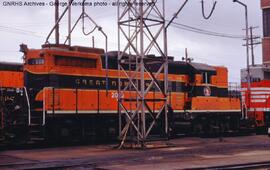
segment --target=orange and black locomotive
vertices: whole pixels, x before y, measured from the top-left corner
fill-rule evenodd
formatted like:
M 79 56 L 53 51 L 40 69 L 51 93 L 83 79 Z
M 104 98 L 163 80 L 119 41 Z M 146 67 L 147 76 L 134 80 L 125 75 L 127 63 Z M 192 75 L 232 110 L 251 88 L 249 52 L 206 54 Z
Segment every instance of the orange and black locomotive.
M 78 141 L 87 140 L 87 141 L 98 138 L 107 138 L 117 137 L 118 133 L 118 104 L 117 100 L 118 92 L 118 67 L 117 52 L 110 52 L 106 54 L 108 57 L 108 70 L 106 70 L 104 49 L 91 48 L 78 46 L 56 45 L 52 45 L 46 44 L 40 49 L 30 49 L 25 45 L 21 45 L 21 50 L 24 54 L 24 62 L 19 72 L 20 78 L 16 79 L 19 83 L 19 89 L 24 89 L 21 96 L 23 103 L 21 107 L 25 109 L 17 110 L 23 115 L 27 115 L 24 123 L 27 135 L 28 140 L 32 141 L 43 140 L 62 141 L 73 140 Z M 238 130 L 241 115 L 240 102 L 238 96 L 231 95 L 228 86 L 227 68 L 210 66 L 205 64 L 176 61 L 172 58 L 169 59 L 169 77 L 168 84 L 170 112 L 170 128 L 173 133 L 179 133 L 184 131 L 187 133 L 214 133 L 218 124 L 221 125 L 223 131 Z M 123 76 L 120 83 L 124 84 L 129 82 Z M 149 94 L 153 94 L 157 99 L 160 94 L 153 91 Z M 132 90 L 126 94 L 121 94 L 128 96 L 133 94 Z M 3 78 L 3 81 L 7 81 L 11 77 Z M 6 109 L 6 104 L 1 107 Z M 154 66 L 151 71 L 155 72 Z M 150 107 L 158 107 L 154 105 Z

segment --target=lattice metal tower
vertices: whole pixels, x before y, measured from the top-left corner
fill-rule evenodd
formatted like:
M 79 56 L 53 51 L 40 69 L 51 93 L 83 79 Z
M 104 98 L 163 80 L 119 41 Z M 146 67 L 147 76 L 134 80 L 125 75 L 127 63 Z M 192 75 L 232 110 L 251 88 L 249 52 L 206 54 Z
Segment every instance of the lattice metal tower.
M 119 125 L 119 137 L 121 141 L 121 145 L 127 140 L 135 141 L 144 144 L 153 133 L 161 135 L 165 138 L 168 134 L 168 95 L 167 91 L 168 85 L 168 67 L 167 44 L 167 38 L 165 24 L 165 0 L 118 0 L 118 67 L 119 79 L 118 83 Z M 156 54 L 154 56 L 149 54 Z

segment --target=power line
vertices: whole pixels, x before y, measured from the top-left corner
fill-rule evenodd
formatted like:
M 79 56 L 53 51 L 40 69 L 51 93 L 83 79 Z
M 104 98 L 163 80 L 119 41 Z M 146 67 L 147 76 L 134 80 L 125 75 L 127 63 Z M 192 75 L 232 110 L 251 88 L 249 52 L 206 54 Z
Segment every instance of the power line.
M 171 24 L 173 24 L 172 26 L 176 28 L 192 32 L 206 35 L 220 37 L 224 38 L 241 39 L 245 38 L 245 36 L 240 35 L 236 35 L 223 33 L 215 32 L 207 30 L 201 29 L 194 27 L 183 24 L 178 23 L 174 22 Z
M 4 30 L 0 29 L 1 33 L 2 32 L 12 33 L 17 34 L 30 36 L 37 37 L 39 38 L 44 36 L 41 36 L 33 34 L 27 34 L 22 32 L 18 32 L 10 30 Z
M 198 28 L 191 26 L 175 22 L 172 22 L 172 27 L 173 27 L 184 30 L 196 33 L 212 36 L 226 38 L 238 39 L 242 39 L 246 37 L 243 35 L 236 35 L 224 33 L 216 32 L 203 29 Z M 165 20 L 166 22 L 170 22 L 170 20 L 166 19 Z M 152 17 L 156 17 L 157 16 L 151 15 Z
M 31 31 L 24 29 L 16 27 L 6 26 L 0 25 L 0 32 L 6 32 L 16 34 L 28 36 L 31 36 L 41 38 L 45 38 L 45 36 L 43 34 L 36 32 Z M 60 37 L 64 39 L 65 39 L 64 35 L 63 37 Z
M 18 50 L 0 50 L 0 52 L 6 53 L 10 53 L 19 52 Z
M 39 34 L 38 36 L 36 32 L 31 31 L 17 28 L 5 26 L 1 26 L 0 24 L 0 31 L 5 32 L 17 34 L 24 35 L 28 35 L 36 37 L 45 37 L 40 35 Z
M 6 29 L 11 30 L 9 29 L 16 31 L 30 33 L 34 33 L 34 32 L 26 30 L 13 27 L 5 26 L 0 25 L 0 29 Z

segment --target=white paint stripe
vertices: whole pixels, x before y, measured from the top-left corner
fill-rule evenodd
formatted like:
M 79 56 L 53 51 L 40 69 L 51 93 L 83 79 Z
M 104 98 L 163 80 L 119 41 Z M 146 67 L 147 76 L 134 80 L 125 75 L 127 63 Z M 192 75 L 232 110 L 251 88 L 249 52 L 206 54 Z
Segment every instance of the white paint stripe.
M 251 98 L 256 99 L 266 99 L 270 96 L 266 95 L 252 95 Z
M 259 94 L 270 94 L 270 91 L 251 91 L 251 94 L 256 94 L 254 95 Z
M 54 113 L 57 114 L 76 114 L 76 110 L 75 112 L 75 110 L 55 110 Z M 96 110 L 78 110 L 77 114 L 78 113 L 79 114 L 96 114 L 99 112 Z M 102 114 L 116 114 L 119 112 L 116 110 L 100 110 L 99 113 Z M 53 112 L 54 111 L 50 110 L 45 111 L 49 114 L 53 114 Z M 155 110 L 156 114 L 157 113 L 161 110 Z M 150 111 L 146 111 L 147 114 Z M 121 112 L 124 113 L 124 111 Z
M 54 113 L 57 114 L 76 114 L 76 111 L 74 110 L 55 110 Z M 99 112 L 96 110 L 78 110 L 78 114 L 96 114 Z M 112 113 L 118 113 L 118 111 L 112 110 L 100 110 L 99 113 L 105 114 L 109 113 L 107 114 Z M 53 114 L 53 112 L 54 111 L 50 110 L 45 111 L 49 114 Z
M 270 108 L 251 108 L 249 109 L 247 110 L 249 111 L 270 111 Z
M 257 99 L 255 100 L 251 100 L 252 103 L 263 103 L 267 101 L 265 100 L 261 100 Z
M 259 90 L 264 91 L 262 90 L 266 91 L 270 91 L 270 88 L 268 87 L 258 87 L 254 88 L 251 88 L 251 90 Z
M 174 110 L 174 112 L 188 112 L 192 113 L 195 112 L 193 113 L 204 112 L 239 112 L 242 110 Z
M 251 87 L 250 90 L 259 90 L 264 91 L 262 90 L 269 91 L 270 91 L 270 88 L 268 87 Z M 247 91 L 247 88 L 241 88 L 241 91 Z
M 174 110 L 174 112 L 184 112 L 182 113 L 187 112 L 193 113 L 204 112 L 239 112 L 242 110 Z M 76 111 L 72 110 L 55 110 L 54 113 L 57 114 L 76 114 Z M 83 111 L 78 111 L 78 114 L 97 114 L 97 110 L 85 110 Z M 104 114 L 116 114 L 119 112 L 116 110 L 100 110 L 99 113 Z M 47 114 L 53 114 L 53 111 L 51 110 L 46 110 Z M 158 110 L 155 111 L 158 112 Z

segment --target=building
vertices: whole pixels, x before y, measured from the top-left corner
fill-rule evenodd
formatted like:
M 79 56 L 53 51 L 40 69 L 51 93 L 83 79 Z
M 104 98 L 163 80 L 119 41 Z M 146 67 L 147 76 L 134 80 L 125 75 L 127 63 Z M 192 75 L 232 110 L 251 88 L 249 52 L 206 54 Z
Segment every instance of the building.
M 261 4 L 263 19 L 263 29 L 262 48 L 263 53 L 262 60 L 263 58 L 263 63 L 258 65 L 252 66 L 250 66 L 250 76 L 251 82 L 256 82 L 262 80 L 270 80 L 270 0 L 261 0 Z M 247 82 L 247 69 L 245 68 L 243 69 L 241 69 L 241 82 Z
M 268 65 L 270 65 L 270 0 L 261 0 L 261 6 L 263 13 L 263 37 L 262 41 L 263 53 L 263 64 Z

